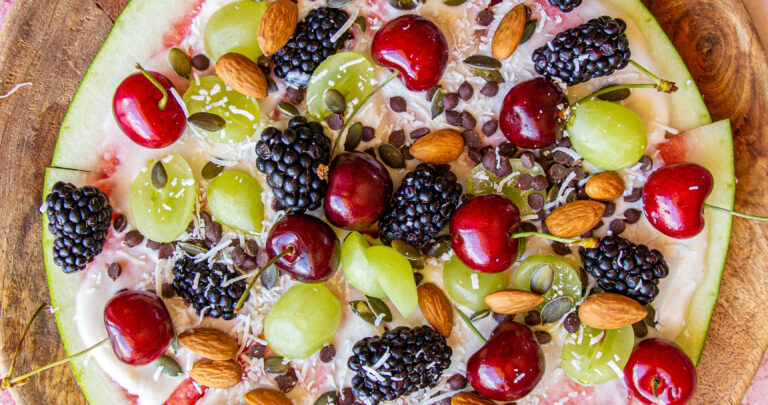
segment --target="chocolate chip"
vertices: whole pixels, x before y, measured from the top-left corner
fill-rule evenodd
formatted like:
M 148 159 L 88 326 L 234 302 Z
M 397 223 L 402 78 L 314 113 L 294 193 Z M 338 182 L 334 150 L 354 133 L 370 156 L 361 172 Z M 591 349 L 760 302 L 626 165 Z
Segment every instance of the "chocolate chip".
M 546 177 L 542 175 L 539 175 L 534 178 L 532 182 L 532 188 L 537 191 L 542 191 L 547 189 L 548 183 Z
M 162 243 L 154 241 L 150 239 L 147 239 L 146 245 L 149 249 L 154 250 L 158 250 L 162 245 Z
M 629 224 L 633 224 L 637 222 L 639 220 L 641 213 L 641 211 L 637 209 L 629 209 L 624 212 L 624 221 Z
M 447 111 L 446 110 L 445 115 L 446 122 L 450 125 L 455 127 L 459 127 L 461 124 L 461 120 L 460 115 L 458 112 L 454 111 Z
M 446 381 L 452 390 L 456 391 L 464 389 L 468 385 L 468 381 L 463 375 L 459 374 L 455 374 Z
M 649 156 L 643 155 L 639 161 L 641 163 L 641 167 L 640 167 L 642 171 L 650 171 L 653 167 L 653 162 L 652 160 Z
M 163 283 L 161 289 L 161 293 L 163 298 L 169 299 L 174 297 L 175 295 L 175 290 L 172 285 L 171 283 Z
M 598 222 L 592 229 L 592 231 L 594 231 L 600 229 L 604 224 L 603 220 L 599 221 Z
M 257 268 L 258 266 L 256 257 L 250 256 L 246 256 L 241 265 L 240 268 L 245 271 L 249 271 Z
M 245 242 L 245 253 L 251 256 L 255 256 L 259 253 L 260 249 L 257 242 L 253 239 L 250 239 Z
M 481 88 L 480 93 L 487 97 L 493 97 L 497 95 L 499 88 L 498 84 L 494 82 L 488 82 Z
M 321 349 L 319 356 L 320 360 L 324 363 L 328 363 L 332 361 L 336 354 L 336 350 L 334 345 L 330 344 L 325 346 Z
M 549 167 L 548 172 L 549 176 L 555 180 L 558 181 L 565 179 L 568 175 L 573 169 L 567 168 L 563 165 L 559 163 L 554 163 Z
M 543 345 L 546 344 L 550 343 L 552 339 L 550 334 L 548 332 L 540 330 L 536 330 L 534 334 L 538 342 Z
M 563 322 L 564 329 L 570 333 L 574 333 L 578 332 L 580 325 L 580 321 L 577 312 L 574 311 L 568 314 L 565 318 Z
M 212 218 L 210 214 L 204 211 L 200 213 L 200 219 L 202 219 L 205 226 L 207 226 L 212 220 Z
M 483 10 L 478 14 L 477 19 L 477 23 L 482 26 L 487 26 L 491 24 L 493 22 L 494 18 L 494 13 L 489 10 Z
M 389 143 L 398 148 L 404 145 L 405 141 L 405 134 L 403 130 L 395 130 L 389 135 L 388 140 Z
M 113 224 L 113 229 L 117 232 L 121 232 L 125 229 L 127 225 L 127 221 L 126 217 L 122 214 L 120 214 L 114 219 Z
M 463 100 L 469 100 L 472 96 L 474 92 L 474 90 L 472 86 L 466 81 L 465 81 L 459 86 L 458 91 L 459 97 Z
M 173 256 L 174 246 L 170 243 L 163 243 L 158 249 L 158 258 L 163 259 L 168 259 L 172 257 Z
M 275 211 L 279 211 L 285 208 L 283 206 L 278 199 L 273 199 L 271 204 L 271 208 Z
M 483 146 L 483 144 L 478 135 L 474 130 L 464 130 L 462 135 L 467 146 L 471 148 L 479 148 Z
M 523 232 L 536 232 L 537 228 L 532 223 L 526 222 L 522 222 L 520 225 L 520 231 Z
M 582 167 L 578 166 L 574 167 L 573 166 L 573 170 L 575 174 L 575 175 L 574 179 L 570 182 L 574 183 L 580 180 L 582 180 L 586 178 L 586 173 Z
M 534 167 L 535 159 L 533 154 L 529 152 L 524 152 L 520 157 L 522 166 L 527 169 L 531 169 Z
M 561 138 L 556 144 L 558 147 L 571 148 L 572 146 L 572 144 L 569 138 L 567 137 L 563 137 L 565 138 Z
M 296 89 L 292 87 L 288 87 L 286 90 L 286 95 L 289 101 L 293 104 L 297 105 L 302 103 L 304 99 L 304 94 L 303 90 Z
M 424 278 L 423 274 L 416 272 L 414 272 L 414 276 L 415 284 L 418 285 L 422 282 Z
M 515 187 L 521 190 L 529 190 L 532 186 L 533 178 L 534 177 L 527 173 L 521 173 L 517 178 L 516 182 Z
M 570 248 L 565 244 L 564 243 L 555 241 L 551 243 L 552 248 L 555 253 L 559 255 L 565 256 L 571 254 L 572 252 Z
M 509 142 L 504 142 L 500 144 L 499 143 L 498 150 L 499 154 L 506 157 L 510 158 L 514 158 L 516 155 L 518 151 L 517 147 L 513 144 Z
M 221 240 L 222 234 L 222 227 L 220 223 L 212 221 L 205 227 L 205 237 L 207 240 L 216 244 Z
M 343 118 L 340 114 L 336 113 L 330 115 L 326 118 L 326 122 L 330 129 L 335 130 L 335 131 L 340 130 L 343 126 Z
M 558 150 L 554 151 L 552 155 L 552 159 L 557 163 L 559 163 L 563 165 L 571 165 L 573 162 L 573 158 L 568 154 L 562 151 Z
M 363 404 L 363 402 L 359 401 L 355 396 L 351 387 L 346 387 L 342 389 L 341 395 L 339 399 L 339 405 L 354 405 Z
M 483 156 L 482 163 L 485 169 L 492 172 L 497 178 L 501 179 L 512 173 L 512 170 L 508 159 L 499 157 L 496 153 L 495 150 L 491 149 L 486 152 Z
M 543 208 L 544 204 L 545 203 L 544 198 L 541 194 L 537 193 L 533 193 L 528 196 L 527 200 L 528 204 L 533 210 L 537 211 Z
M 470 148 L 467 152 L 468 155 L 471 160 L 476 163 L 480 163 L 482 160 L 482 155 L 480 151 L 479 150 Z
M 233 262 L 236 267 L 241 267 L 243 263 L 246 258 L 246 256 L 245 252 L 243 248 L 239 246 L 238 246 L 233 249 L 231 253 L 231 257 Z
M 498 128 L 498 121 L 494 119 L 493 119 L 486 122 L 482 125 L 482 133 L 486 136 L 491 136 L 496 133 L 496 132 Z
M 427 101 L 431 102 L 433 100 L 434 96 L 440 88 L 439 86 L 436 86 L 427 91 L 426 96 Z
M 115 281 L 119 278 L 122 272 L 122 268 L 120 264 L 116 262 L 113 262 L 108 266 L 107 271 L 108 277 L 114 281 Z
M 259 358 L 259 359 L 264 357 L 266 350 L 266 346 L 258 343 L 254 343 L 249 349 L 248 352 L 249 356 L 253 358 Z
M 430 133 L 430 129 L 425 127 L 424 127 L 413 130 L 410 134 L 410 139 L 414 140 L 418 139 Z
M 475 118 L 468 112 L 466 111 L 462 111 L 460 115 L 461 125 L 463 127 L 468 130 L 472 130 L 477 126 L 477 122 Z
M 609 225 L 609 230 L 611 231 L 611 235 L 618 235 L 622 233 L 625 229 L 626 225 L 624 221 L 620 219 L 614 219 Z
M 291 366 L 286 373 L 286 374 L 275 377 L 275 382 L 278 386 L 281 392 L 286 393 L 290 392 L 294 388 L 298 381 L 298 378 L 294 369 Z
M 270 259 L 268 254 L 265 249 L 258 252 L 259 253 L 255 256 L 256 258 L 256 262 L 259 267 L 264 267 Z
M 608 201 L 609 202 L 604 202 L 605 208 L 602 217 L 609 217 L 613 215 L 615 211 L 616 207 L 614 202 Z
M 458 93 L 449 93 L 444 96 L 443 101 L 443 106 L 445 111 L 449 111 L 453 109 L 458 105 L 459 97 Z
M 362 135 L 362 139 L 364 142 L 368 142 L 374 139 L 375 135 L 375 129 L 371 127 L 367 126 L 364 126 L 363 129 Z
M 197 70 L 202 71 L 207 70 L 210 65 L 210 61 L 208 57 L 206 55 L 202 54 L 196 54 L 191 60 L 191 65 Z
M 541 317 L 539 312 L 535 310 L 533 310 L 528 312 L 524 319 L 525 324 L 529 326 L 535 326 L 541 324 Z
M 513 315 L 502 314 L 494 312 L 492 314 L 492 318 L 499 323 L 514 319 Z
M 576 193 L 577 199 L 582 200 L 590 199 L 585 189 L 578 189 Z
M 633 188 L 632 193 L 629 195 L 624 197 L 624 201 L 627 202 L 635 202 L 639 200 L 642 196 L 642 188 Z
M 412 160 L 415 158 L 414 157 L 410 152 L 410 145 L 405 145 L 401 147 L 400 150 L 405 160 Z
M 397 96 L 390 98 L 390 107 L 394 112 L 401 113 L 406 111 L 407 109 L 407 104 L 406 100 L 402 97 L 398 96 Z

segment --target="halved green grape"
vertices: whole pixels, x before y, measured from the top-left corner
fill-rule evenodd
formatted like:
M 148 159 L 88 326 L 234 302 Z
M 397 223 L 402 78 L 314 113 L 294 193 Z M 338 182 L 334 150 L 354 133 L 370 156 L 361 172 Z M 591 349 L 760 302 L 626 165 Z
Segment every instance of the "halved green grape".
M 213 141 L 223 143 L 231 143 L 242 142 L 255 133 L 258 128 L 260 117 L 260 108 L 256 100 L 231 89 L 220 79 L 215 75 L 200 77 L 197 81 L 193 80 L 188 89 L 184 94 L 183 99 L 191 115 L 200 112 L 207 112 L 217 115 L 225 120 L 226 124 L 224 128 L 218 131 L 207 131 L 198 128 L 199 132 L 203 133 Z
M 146 163 L 131 183 L 129 194 L 129 202 L 131 215 L 138 231 L 151 240 L 158 242 L 171 242 L 181 235 L 186 229 L 192 218 L 196 197 L 195 182 L 192 170 L 184 158 L 177 154 L 170 154 L 160 159 L 167 179 L 163 188 L 159 190 L 153 186 L 151 174 L 157 160 L 151 160 Z
M 300 359 L 307 358 L 332 340 L 341 322 L 342 312 L 341 304 L 338 298 L 329 291 L 324 285 L 317 283 L 308 284 L 300 283 L 292 287 L 281 296 L 266 316 L 264 323 L 264 335 L 271 348 L 277 353 L 285 357 Z
M 567 123 L 567 128 L 573 148 L 587 161 L 605 170 L 619 170 L 635 164 L 643 155 L 647 146 L 647 137 L 643 121 L 638 115 L 628 108 L 615 103 L 599 100 L 590 100 L 581 102 L 573 107 Z
M 348 113 L 361 102 L 373 89 L 374 70 L 370 62 L 363 55 L 353 52 L 341 52 L 329 57 L 319 65 L 311 77 L 307 90 L 307 107 L 310 114 L 319 120 L 323 120 L 332 113 L 326 106 L 323 100 L 323 96 L 326 89 L 335 89 L 341 93 L 346 100 Z
M 221 223 L 235 229 L 253 233 L 259 232 L 262 228 L 263 210 L 263 204 L 261 199 L 262 187 L 250 174 L 240 170 L 226 170 L 212 180 L 208 188 L 207 199 L 211 214 Z
M 369 264 L 364 252 L 369 246 L 363 235 L 358 232 L 351 232 L 344 241 L 341 252 L 341 262 L 344 275 L 347 281 L 365 295 L 383 299 L 386 295 L 378 281 L 376 271 Z
M 525 168 L 520 159 L 509 159 L 510 164 L 513 173 L 519 173 L 510 178 L 502 187 L 502 193 L 516 205 L 520 211 L 521 216 L 531 215 L 536 212 L 528 205 L 528 197 L 532 194 L 539 194 L 546 198 L 546 191 L 524 190 L 515 187 L 519 175 L 524 173 L 533 176 L 546 175 L 539 163 L 535 163 L 533 168 L 529 169 Z M 470 171 L 465 180 L 465 187 L 466 193 L 473 195 L 480 195 L 496 193 L 497 187 L 503 179 L 498 179 L 492 172 L 485 170 L 481 163 Z
M 534 254 L 522 261 L 515 273 L 513 281 L 513 288 L 530 291 L 538 286 L 549 284 L 551 287 L 544 291 L 534 291 L 546 297 L 546 301 L 539 306 L 536 310 L 541 311 L 546 303 L 556 298 L 565 296 L 572 298 L 574 303 L 581 299 L 582 285 L 578 269 L 560 257 L 546 254 Z M 540 280 L 548 278 L 547 274 L 552 274 L 553 277 L 550 282 Z
M 388 246 L 372 246 L 364 250 L 364 255 L 372 269 L 374 270 L 378 281 L 383 290 L 401 314 L 405 317 L 410 316 L 416 309 L 418 297 L 413 270 L 407 258 Z
M 258 44 L 258 28 L 263 14 L 267 7 L 267 3 L 248 0 L 241 0 L 226 5 L 217 10 L 209 19 L 204 29 L 204 43 L 207 54 L 214 61 L 223 55 L 230 52 L 243 54 L 254 61 L 263 54 Z
M 623 376 L 623 370 L 632 352 L 634 344 L 634 333 L 631 325 L 619 329 L 607 330 L 595 329 L 582 324 L 578 332 L 569 334 L 566 340 L 561 353 L 561 366 L 568 377 L 583 385 L 595 385 Z
M 504 277 L 503 272 L 497 273 L 484 273 L 474 271 L 464 264 L 456 256 L 452 256 L 445 264 L 443 270 L 443 283 L 446 291 L 453 301 L 474 311 L 479 311 L 488 308 L 484 300 L 487 295 L 504 288 Z

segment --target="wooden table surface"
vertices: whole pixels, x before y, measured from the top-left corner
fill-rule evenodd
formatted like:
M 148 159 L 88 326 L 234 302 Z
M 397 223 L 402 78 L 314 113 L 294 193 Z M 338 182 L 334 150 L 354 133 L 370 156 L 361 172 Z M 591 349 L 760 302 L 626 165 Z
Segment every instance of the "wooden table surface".
M 0 95 L 17 83 L 32 82 L 11 97 L 0 101 L 0 292 L 0 376 L 6 371 L 9 358 L 26 320 L 38 303 L 49 300 L 41 251 L 41 218 L 37 209 L 40 203 L 44 169 L 50 161 L 60 123 L 79 82 L 126 0 L 18 0 L 0 34 Z M 737 179 L 736 207 L 743 211 L 767 215 L 768 180 L 768 61 L 754 26 L 760 26 L 763 38 L 768 41 L 768 12 L 765 0 L 644 0 L 678 48 L 702 92 L 714 120 L 730 118 L 734 131 Z M 768 254 L 768 225 L 736 218 L 734 222 L 732 243 L 712 325 L 699 368 L 699 388 L 694 402 L 704 404 L 738 404 L 762 360 L 768 341 Z M 84 404 L 85 400 L 68 367 L 59 367 L 39 375 L 26 385 L 12 391 L 18 402 L 25 404 Z M 22 372 L 61 357 L 64 353 L 53 317 L 45 314 L 32 327 L 17 367 Z

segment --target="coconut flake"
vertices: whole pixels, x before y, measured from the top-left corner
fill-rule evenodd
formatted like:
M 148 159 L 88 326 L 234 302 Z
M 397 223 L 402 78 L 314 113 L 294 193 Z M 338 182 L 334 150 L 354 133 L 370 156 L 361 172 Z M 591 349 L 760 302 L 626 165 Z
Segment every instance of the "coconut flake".
M 32 85 L 32 83 L 30 82 L 24 82 L 26 83 L 21 83 L 17 84 L 10 89 L 9 91 L 2 95 L 0 95 L 0 99 L 3 99 L 9 97 L 17 91 L 22 87 Z
M 354 6 L 352 13 L 344 24 L 332 35 L 330 39 L 332 43 L 334 43 L 341 38 L 342 35 L 353 25 L 355 20 L 359 14 L 359 8 Z

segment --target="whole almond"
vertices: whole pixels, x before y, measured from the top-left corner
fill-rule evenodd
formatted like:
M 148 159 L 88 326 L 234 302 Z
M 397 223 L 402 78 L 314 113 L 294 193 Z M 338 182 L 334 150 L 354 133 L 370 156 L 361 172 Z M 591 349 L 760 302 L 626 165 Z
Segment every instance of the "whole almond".
M 409 151 L 413 157 L 425 163 L 440 164 L 447 164 L 457 159 L 463 151 L 465 143 L 463 137 L 458 131 L 451 129 L 442 129 L 420 138 L 412 144 Z
M 519 44 L 521 40 L 525 26 L 526 20 L 526 12 L 524 4 L 518 4 L 503 17 L 496 30 L 493 37 L 491 47 L 493 55 L 498 59 L 503 60 L 511 56 Z
M 573 238 L 582 235 L 594 228 L 600 220 L 605 209 L 605 205 L 601 202 L 589 200 L 577 200 L 565 204 L 557 208 L 546 217 L 545 222 L 547 228 L 552 235 L 565 238 Z
M 495 405 L 495 403 L 476 394 L 471 393 L 467 392 L 459 392 L 451 398 L 451 405 Z
M 195 363 L 189 373 L 190 377 L 199 384 L 212 388 L 229 388 L 239 383 L 242 378 L 242 368 L 239 363 L 233 360 L 220 361 L 216 360 L 204 359 Z
M 585 191 L 590 198 L 601 201 L 609 201 L 621 197 L 624 191 L 624 183 L 620 176 L 613 172 L 602 172 L 590 177 L 585 186 Z
M 529 311 L 537 307 L 545 301 L 545 297 L 529 291 L 512 289 L 498 291 L 490 294 L 485 297 L 485 303 L 493 312 L 503 314 L 510 315 Z
M 213 360 L 226 360 L 233 359 L 237 353 L 238 349 L 237 341 L 230 335 L 218 329 L 206 328 L 197 328 L 185 331 L 178 336 L 179 343 L 184 347 L 196 354 L 202 357 Z
M 247 393 L 243 398 L 247 405 L 291 405 L 294 403 L 283 394 L 277 391 L 261 388 L 257 388 Z
M 638 302 L 633 299 L 622 295 L 611 293 L 600 293 L 588 296 L 581 304 L 578 312 L 580 321 L 588 326 L 599 329 L 616 329 L 631 325 L 645 318 L 647 314 L 647 310 Z
M 297 4 L 290 0 L 277 0 L 269 5 L 262 17 L 259 26 L 257 38 L 259 46 L 263 53 L 268 56 L 273 54 L 286 45 L 296 28 L 298 20 L 298 9 Z
M 215 66 L 215 71 L 219 78 L 226 84 L 235 90 L 247 96 L 258 98 L 265 98 L 268 94 L 268 86 L 264 74 L 257 64 L 242 54 L 234 53 L 227 53 L 219 58 Z
M 430 283 L 423 283 L 418 288 L 418 304 L 423 316 L 440 334 L 447 338 L 450 336 L 453 325 L 453 308 L 449 300 L 442 290 L 434 284 Z

